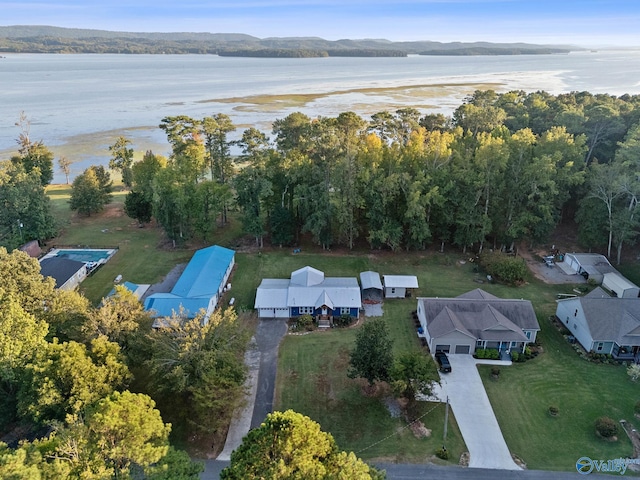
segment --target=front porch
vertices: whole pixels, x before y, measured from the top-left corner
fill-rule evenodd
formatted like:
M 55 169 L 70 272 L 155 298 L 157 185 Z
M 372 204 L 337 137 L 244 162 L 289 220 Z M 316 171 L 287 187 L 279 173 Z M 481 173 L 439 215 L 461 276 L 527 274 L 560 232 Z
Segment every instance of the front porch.
M 621 346 L 614 344 L 611 352 L 612 358 L 618 361 L 631 361 L 635 363 L 640 363 L 640 346 Z

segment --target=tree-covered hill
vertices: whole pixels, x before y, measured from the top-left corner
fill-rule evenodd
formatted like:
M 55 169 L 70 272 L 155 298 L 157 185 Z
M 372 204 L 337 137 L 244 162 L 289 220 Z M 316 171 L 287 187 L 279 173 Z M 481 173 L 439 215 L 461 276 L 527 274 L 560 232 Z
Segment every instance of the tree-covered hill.
M 382 39 L 344 39 L 332 41 L 316 37 L 274 37 L 262 39 L 244 34 L 232 33 L 180 32 L 165 33 L 157 32 L 118 32 L 112 31 L 24 25 L 0 27 L 0 52 L 17 53 L 100 53 L 133 54 L 218 54 L 230 56 L 283 57 L 336 56 L 405 56 L 409 54 L 496 55 L 564 53 L 578 48 L 568 46 L 540 45 L 517 43 L 509 44 L 478 42 L 474 43 L 417 41 L 413 42 L 393 42 Z

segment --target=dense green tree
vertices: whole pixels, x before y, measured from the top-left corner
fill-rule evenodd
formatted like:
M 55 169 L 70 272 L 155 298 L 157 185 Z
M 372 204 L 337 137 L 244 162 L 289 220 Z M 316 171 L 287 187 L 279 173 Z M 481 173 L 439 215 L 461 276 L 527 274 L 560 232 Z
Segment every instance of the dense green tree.
M 186 452 L 170 447 L 167 454 L 158 461 L 150 465 L 144 467 L 144 480 L 200 480 L 200 474 L 204 469 L 204 464 L 192 460 Z
M 376 319 L 365 322 L 357 332 L 354 347 L 350 354 L 350 368 L 348 374 L 349 378 L 361 377 L 367 380 L 371 386 L 377 381 L 385 381 L 389 380 L 391 370 L 393 366 L 393 356 L 392 349 L 393 343 L 389 336 L 387 325 L 382 319 Z
M 222 471 L 220 478 L 224 480 L 245 480 L 269 478 L 274 480 L 283 479 L 327 480 L 332 479 L 356 480 L 383 479 L 386 475 L 370 467 L 351 452 L 347 453 L 339 450 L 331 434 L 322 431 L 319 424 L 306 417 L 289 409 L 285 412 L 276 412 L 269 414 L 261 426 L 250 431 L 241 444 L 231 455 L 231 464 Z
M 86 321 L 82 326 L 82 332 L 86 340 L 102 337 L 106 337 L 109 341 L 117 343 L 123 349 L 127 348 L 130 338 L 142 325 L 147 326 L 151 323 L 149 314 L 133 292 L 121 285 L 115 285 L 113 294 L 103 299 L 100 306 L 92 311 Z
M 52 213 L 50 200 L 46 193 L 37 170 L 26 172 L 21 165 L 14 165 L 7 162 L 0 162 L 0 203 L 3 207 L 0 211 L 0 244 L 8 248 L 14 248 L 31 240 L 46 240 L 54 236 L 57 231 Z
M 430 396 L 435 381 L 433 368 L 430 364 L 429 357 L 421 353 L 411 352 L 405 352 L 396 358 L 390 373 L 391 385 L 395 393 L 405 398 L 409 401 L 409 407 L 415 406 L 416 394 Z
M 15 250 L 9 253 L 4 247 L 0 247 L 0 278 L 2 278 L 2 288 L 6 295 L 13 297 L 18 304 L 27 312 L 32 314 L 39 319 L 47 310 L 50 303 L 55 295 L 55 282 L 51 277 L 43 278 L 40 272 L 40 265 L 38 260 L 19 250 Z
M 152 202 L 146 199 L 143 193 L 135 191 L 130 191 L 125 198 L 124 209 L 125 214 L 131 218 L 137 220 L 139 225 L 141 226 L 151 221 L 153 212 L 153 206 Z
M 108 167 L 121 173 L 123 183 L 126 187 L 131 188 L 133 181 L 132 169 L 134 152 L 132 148 L 128 148 L 132 141 L 122 136 L 118 137 L 113 145 L 109 146 L 109 150 L 111 153 L 111 157 Z
M 0 287 L 0 325 L 0 379 L 7 380 L 14 378 L 16 368 L 24 366 L 34 353 L 44 345 L 48 329 L 47 323 L 24 310 L 17 298 Z
M 228 139 L 228 135 L 237 129 L 227 114 L 218 113 L 210 117 L 205 117 L 202 121 L 202 132 L 204 137 L 211 177 L 211 179 L 223 184 L 227 183 L 230 179 L 233 173 L 233 165 L 231 159 L 230 151 L 231 143 Z
M 134 163 L 132 167 L 133 187 L 134 191 L 143 195 L 144 199 L 150 203 L 153 199 L 153 187 L 154 181 L 158 173 L 167 166 L 167 159 L 162 156 L 153 154 L 153 151 L 147 151 L 141 161 Z
M 624 179 L 621 173 L 620 164 L 599 164 L 595 163 L 590 165 L 590 170 L 588 180 L 588 191 L 587 198 L 591 198 L 599 200 L 605 208 L 608 237 L 607 246 L 607 256 L 610 257 L 612 248 L 616 214 L 616 204 L 620 198 L 624 195 Z
M 85 422 L 89 435 L 91 446 L 96 449 L 99 456 L 103 459 L 105 464 L 113 470 L 115 478 L 120 478 L 122 473 L 128 472 L 132 465 L 148 466 L 157 462 L 167 454 L 169 449 L 168 437 L 171 429 L 170 425 L 164 423 L 159 412 L 155 407 L 155 403 L 148 395 L 131 393 L 127 391 L 121 393 L 117 391 L 98 401 L 96 405 L 88 410 Z
M 162 328 L 158 328 L 149 333 L 147 345 L 150 352 L 150 358 L 147 362 L 149 372 L 150 390 L 167 398 L 180 399 L 183 406 L 181 410 L 184 416 L 178 420 L 189 423 L 198 430 L 216 429 L 224 419 L 229 417 L 242 397 L 245 368 L 243 361 L 243 352 L 248 338 L 238 324 L 236 315 L 231 308 L 224 311 L 215 311 L 206 322 L 201 315 L 193 319 L 184 319 L 178 315 L 168 320 Z
M 90 349 L 74 341 L 61 343 L 55 341 L 36 351 L 33 360 L 26 367 L 26 376 L 20 387 L 18 394 L 18 407 L 20 414 L 38 423 L 42 424 L 56 420 L 71 422 L 75 420 L 84 412 L 85 408 L 124 385 L 129 380 L 130 374 L 126 366 L 118 345 L 102 337 L 92 340 Z
M 73 182 L 70 200 L 70 208 L 78 213 L 89 216 L 93 213 L 99 212 L 103 210 L 105 205 L 111 201 L 112 186 L 108 172 L 101 166 L 92 166 L 87 169 L 80 175 L 75 178 Z

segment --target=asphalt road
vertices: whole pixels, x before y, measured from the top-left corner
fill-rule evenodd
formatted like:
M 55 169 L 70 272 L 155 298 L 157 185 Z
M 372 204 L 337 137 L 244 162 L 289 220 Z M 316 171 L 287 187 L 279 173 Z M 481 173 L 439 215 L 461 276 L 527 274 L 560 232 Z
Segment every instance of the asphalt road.
M 502 470 L 469 468 L 450 466 L 403 464 L 378 464 L 377 467 L 386 470 L 388 480 L 510 480 L 574 480 L 578 478 L 595 479 L 612 479 L 620 475 L 605 475 L 592 473 L 588 475 L 582 475 L 577 472 L 558 472 L 534 470 Z M 230 463 L 213 460 L 208 460 L 205 465 L 205 471 L 201 476 L 201 480 L 218 480 L 220 471 Z
M 255 401 L 251 423 L 251 428 L 259 427 L 266 417 L 267 414 L 272 412 L 273 406 L 275 387 L 275 383 L 277 368 L 278 348 L 281 341 L 287 331 L 287 324 L 285 319 L 263 319 L 259 322 L 255 336 L 258 349 L 261 355 L 258 377 L 258 383 Z

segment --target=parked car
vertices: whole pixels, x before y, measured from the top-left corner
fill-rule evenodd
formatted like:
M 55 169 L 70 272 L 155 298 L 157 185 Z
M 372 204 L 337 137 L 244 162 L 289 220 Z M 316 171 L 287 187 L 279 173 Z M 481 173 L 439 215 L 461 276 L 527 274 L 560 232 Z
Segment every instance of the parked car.
M 436 361 L 438 362 L 440 371 L 444 373 L 448 373 L 452 371 L 451 365 L 447 356 L 445 352 L 439 351 L 438 350 L 435 354 Z

